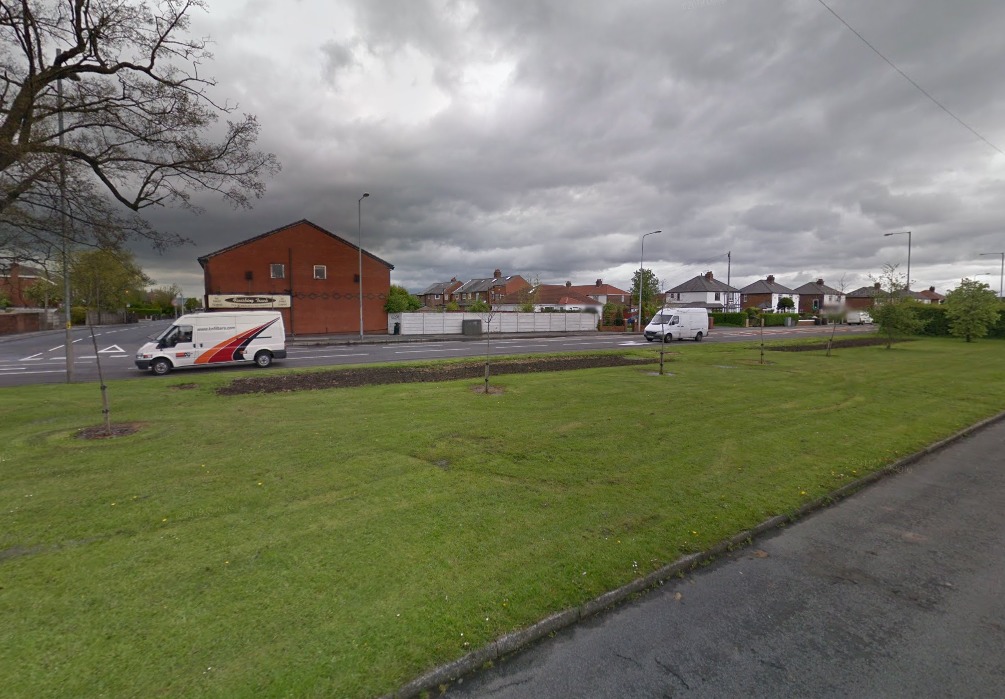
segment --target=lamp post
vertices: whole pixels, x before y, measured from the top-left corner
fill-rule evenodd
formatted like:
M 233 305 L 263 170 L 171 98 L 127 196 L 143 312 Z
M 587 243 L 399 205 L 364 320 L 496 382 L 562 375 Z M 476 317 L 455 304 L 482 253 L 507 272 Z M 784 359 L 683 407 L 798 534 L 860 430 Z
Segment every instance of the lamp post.
M 889 236 L 905 234 L 908 236 L 908 247 L 907 270 L 906 291 L 910 292 L 911 276 L 910 278 L 911 256 L 911 241 L 912 231 L 901 231 L 899 232 L 884 233 L 884 237 L 889 237 Z
M 641 242 L 640 264 L 639 287 L 638 327 L 640 332 L 644 329 L 642 325 L 643 303 L 643 285 L 644 269 L 643 265 L 644 257 L 644 241 L 647 236 L 661 233 L 661 230 L 657 230 L 642 235 Z
M 1005 298 L 1005 281 L 1005 252 L 999 252 L 995 253 L 981 253 L 980 256 L 987 256 L 996 255 L 1001 256 L 1001 264 L 1000 281 L 999 298 Z
M 364 192 L 362 196 L 358 199 L 358 273 L 359 295 L 359 336 L 361 341 L 363 338 L 364 327 L 363 322 L 363 297 L 362 274 L 362 259 L 361 236 L 361 203 L 363 199 L 370 196 L 368 192 Z
M 64 144 L 63 87 L 61 77 L 57 77 L 57 103 L 58 125 L 59 132 L 58 141 L 60 149 L 59 170 L 59 189 L 60 231 L 62 246 L 63 285 L 63 298 L 65 329 L 65 349 L 66 379 L 67 383 L 73 383 L 73 363 L 71 301 L 69 261 L 66 202 L 66 159 L 63 150 Z M 58 48 L 56 54 L 58 60 L 59 53 Z

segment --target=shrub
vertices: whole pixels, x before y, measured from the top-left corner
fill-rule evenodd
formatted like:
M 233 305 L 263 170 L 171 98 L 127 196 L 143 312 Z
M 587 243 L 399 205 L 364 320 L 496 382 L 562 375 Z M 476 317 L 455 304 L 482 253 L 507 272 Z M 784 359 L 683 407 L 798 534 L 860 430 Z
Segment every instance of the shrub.
M 716 326 L 728 326 L 743 327 L 748 316 L 745 312 L 718 312 L 709 314 L 715 325 Z

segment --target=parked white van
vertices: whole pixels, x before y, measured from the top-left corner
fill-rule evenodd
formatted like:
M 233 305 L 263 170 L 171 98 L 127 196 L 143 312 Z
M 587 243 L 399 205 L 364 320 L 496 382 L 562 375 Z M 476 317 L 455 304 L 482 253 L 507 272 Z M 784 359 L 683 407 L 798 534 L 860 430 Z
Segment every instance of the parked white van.
M 707 308 L 678 308 L 666 307 L 656 314 L 646 327 L 643 334 L 648 342 L 659 339 L 665 342 L 687 338 L 699 342 L 709 333 L 709 318 Z
M 854 310 L 852 311 L 848 311 L 845 319 L 847 324 L 857 324 L 861 325 L 868 324 L 872 324 L 873 320 L 871 316 L 867 311 Z
M 279 311 L 237 311 L 187 314 L 180 317 L 165 331 L 139 349 L 136 354 L 135 363 L 138 369 L 160 375 L 168 374 L 173 368 L 250 363 L 263 367 L 269 366 L 274 359 L 286 358 L 284 321 Z

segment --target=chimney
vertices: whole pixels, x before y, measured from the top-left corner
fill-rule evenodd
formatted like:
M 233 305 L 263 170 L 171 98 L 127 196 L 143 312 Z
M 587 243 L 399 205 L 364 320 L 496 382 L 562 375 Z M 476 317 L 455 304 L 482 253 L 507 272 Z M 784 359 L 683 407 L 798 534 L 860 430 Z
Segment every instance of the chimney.
M 824 280 L 821 278 L 817 280 L 816 283 L 819 286 L 823 286 L 824 284 Z
M 708 281 L 712 281 L 713 279 L 713 271 L 709 271 L 705 273 L 704 278 Z
M 597 287 L 601 287 L 603 284 L 602 279 L 599 279 L 599 277 L 596 281 L 596 285 Z
M 566 281 L 565 285 L 567 288 L 571 287 L 571 281 Z
M 451 281 L 451 283 L 458 281 L 457 280 L 455 275 L 454 277 L 452 277 L 450 281 Z
M 877 290 L 878 290 L 882 287 L 881 286 L 880 282 L 875 282 L 874 284 L 874 288 Z
M 935 288 L 934 286 L 930 286 L 929 291 L 934 293 L 935 292 Z
M 772 275 L 768 275 L 766 278 L 766 282 L 769 284 L 774 284 L 775 282 L 775 277 Z
M 495 269 L 493 274 L 494 278 L 498 278 L 502 277 L 502 275 L 501 270 L 497 269 Z

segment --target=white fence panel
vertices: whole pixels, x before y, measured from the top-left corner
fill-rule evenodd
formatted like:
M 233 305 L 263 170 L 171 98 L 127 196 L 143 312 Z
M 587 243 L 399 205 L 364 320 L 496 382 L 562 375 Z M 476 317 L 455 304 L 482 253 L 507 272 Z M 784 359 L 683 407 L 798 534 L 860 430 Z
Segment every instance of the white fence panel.
M 399 323 L 399 332 L 403 335 L 462 335 L 462 321 L 467 320 L 481 320 L 482 332 L 501 333 L 544 332 L 587 332 L 596 330 L 598 315 L 591 313 L 528 313 L 514 312 L 466 313 L 401 313 L 388 315 L 388 334 L 393 334 L 395 325 Z

